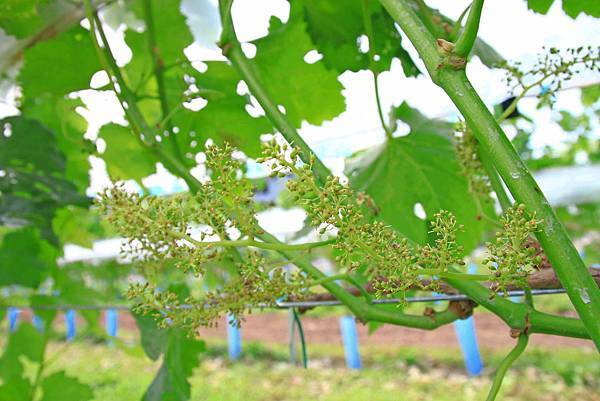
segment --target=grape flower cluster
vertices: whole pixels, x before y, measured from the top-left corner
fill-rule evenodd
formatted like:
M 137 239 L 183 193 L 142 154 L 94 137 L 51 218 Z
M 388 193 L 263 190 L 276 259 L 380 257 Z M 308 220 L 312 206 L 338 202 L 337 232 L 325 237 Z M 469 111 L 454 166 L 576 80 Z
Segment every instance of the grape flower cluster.
M 461 172 L 468 180 L 470 193 L 482 197 L 488 200 L 490 199 L 491 187 L 488 176 L 485 171 L 478 153 L 479 145 L 477 140 L 472 131 L 465 122 L 462 121 L 456 124 L 455 145 L 458 160 L 461 168 Z
M 131 285 L 128 296 L 135 301 L 135 311 L 154 315 L 163 326 L 174 325 L 186 328 L 192 333 L 201 326 L 215 326 L 223 314 L 231 314 L 238 322 L 254 308 L 273 306 L 277 299 L 288 297 L 302 299 L 310 296 L 311 278 L 300 270 L 283 268 L 294 263 L 287 253 L 285 263 L 272 263 L 273 254 L 278 248 L 277 243 L 263 241 L 265 234 L 256 219 L 257 207 L 253 201 L 253 185 L 242 173 L 242 161 L 234 157 L 234 149 L 227 145 L 220 147 L 212 145 L 206 148 L 206 164 L 210 177 L 195 194 L 179 194 L 166 197 L 144 196 L 128 192 L 118 185 L 104 192 L 99 200 L 100 208 L 110 222 L 126 239 L 124 251 L 136 257 L 141 265 L 154 266 L 158 264 L 172 265 L 195 276 L 203 276 L 214 266 L 233 265 L 234 269 L 227 270 L 227 279 L 220 288 L 205 292 L 203 296 L 192 295 L 183 297 L 170 290 L 161 288 L 149 274 L 145 283 Z M 391 227 L 376 219 L 377 209 L 372 199 L 364 194 L 357 194 L 339 178 L 331 176 L 321 183 L 313 171 L 314 156 L 307 164 L 302 162 L 299 149 L 274 140 L 264 144 L 262 157 L 258 161 L 270 167 L 272 176 L 292 176 L 286 184 L 293 202 L 306 211 L 310 225 L 321 235 L 335 237 L 331 241 L 338 268 L 348 274 L 359 274 L 370 281 L 376 297 L 394 296 L 402 298 L 408 289 L 440 290 L 440 279 L 446 274 L 456 274 L 464 263 L 463 248 L 457 244 L 457 233 L 463 228 L 452 213 L 440 210 L 429 224 L 436 240 L 426 245 L 412 244 Z M 497 236 L 495 242 L 486 244 L 491 255 L 486 262 L 491 268 L 495 292 L 504 290 L 511 284 L 524 285 L 538 258 L 527 245 L 527 239 L 540 222 L 533 218 L 527 219 L 523 205 L 508 210 L 502 219 L 503 229 Z
M 542 221 L 536 220 L 535 216 L 527 216 L 525 205 L 521 204 L 507 210 L 501 218 L 502 230 L 496 233 L 495 241 L 485 243 L 490 255 L 484 262 L 488 267 L 494 277 L 492 289 L 496 292 L 506 292 L 509 286 L 514 286 L 527 289 L 527 276 L 542 264 L 542 257 L 530 241 L 531 236 L 538 228 Z
M 553 105 L 555 93 L 563 88 L 563 84 L 585 69 L 594 72 L 600 71 L 600 47 L 587 46 L 581 47 L 564 49 L 550 48 L 539 54 L 535 63 L 531 66 L 527 66 L 520 62 L 504 62 L 497 67 L 506 70 L 505 81 L 512 92 L 518 89 L 525 92 L 534 87 L 540 85 L 541 89 L 538 96 L 543 104 Z

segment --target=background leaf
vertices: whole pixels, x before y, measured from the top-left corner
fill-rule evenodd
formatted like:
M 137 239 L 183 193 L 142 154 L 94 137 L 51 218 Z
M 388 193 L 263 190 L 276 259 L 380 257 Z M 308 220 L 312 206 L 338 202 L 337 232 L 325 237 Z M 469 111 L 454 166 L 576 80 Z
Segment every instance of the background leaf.
M 23 357 L 31 362 L 38 363 L 42 361 L 45 345 L 45 343 L 41 334 L 30 324 L 24 323 L 19 325 L 16 331 L 8 337 L 8 341 L 4 348 L 4 352 L 0 358 L 0 377 L 2 380 L 2 385 L 0 385 L 0 401 L 27 401 L 31 400 L 33 387 L 29 379 L 23 376 L 24 372 Z
M 427 223 L 415 215 L 415 204 L 421 204 L 426 214 L 426 220 L 433 219 L 433 215 L 441 210 L 448 210 L 455 214 L 459 223 L 465 225 L 465 232 L 459 233 L 459 241 L 468 251 L 477 245 L 484 229 L 475 200 L 469 192 L 466 179 L 461 173 L 450 136 L 451 124 L 438 121 L 429 121 L 414 109 L 403 103 L 395 112 L 396 117 L 411 125 L 411 131 L 407 136 L 395 138 L 380 147 L 361 155 L 350 165 L 347 174 L 353 187 L 358 190 L 367 192 L 381 209 L 380 216 L 383 220 L 411 239 L 421 244 L 426 243 L 428 235 Z
M 0 135 L 0 190 L 0 222 L 7 225 L 17 226 L 31 224 L 38 226 L 44 238 L 56 244 L 57 239 L 52 229 L 52 220 L 57 209 L 67 205 L 89 206 L 89 202 L 65 176 L 65 157 L 56 145 L 55 134 L 34 120 L 21 117 L 8 117 L 0 121 L 0 127 L 5 135 Z
M 65 372 L 61 371 L 45 377 L 41 384 L 43 395 L 40 401 L 58 401 L 71 400 L 84 401 L 91 400 L 94 396 L 93 392 L 90 386 L 84 384 L 75 378 L 66 376 Z
M 307 29 L 317 49 L 323 56 L 323 62 L 327 67 L 335 70 L 340 74 L 347 70 L 355 72 L 360 70 L 369 68 L 369 55 L 361 50 L 359 44 L 359 38 L 366 34 L 363 20 L 362 1 L 324 0 L 303 0 Z M 379 59 L 375 62 L 377 71 L 389 70 L 393 58 L 400 59 L 406 76 L 415 76 L 419 74 L 419 70 L 401 44 L 402 38 L 395 26 L 393 20 L 377 1 L 369 1 L 369 14 L 372 21 L 375 53 Z
M 294 126 L 299 127 L 302 121 L 317 125 L 334 118 L 345 110 L 345 102 L 341 93 L 342 87 L 335 72 L 326 69 L 322 61 L 311 64 L 305 62 L 304 57 L 307 53 L 316 48 L 306 30 L 306 23 L 304 19 L 304 11 L 300 2 L 292 2 L 289 21 L 285 24 L 275 17 L 270 18 L 269 35 L 252 42 L 257 48 L 256 56 L 253 61 L 262 83 L 274 101 L 285 108 L 285 115 Z
M 23 114 L 29 118 L 37 120 L 54 133 L 57 148 L 62 152 L 65 158 L 64 176 L 76 186 L 80 193 L 84 193 L 89 185 L 89 173 L 90 167 L 89 156 L 95 152 L 95 147 L 92 141 L 84 138 L 88 125 L 87 121 L 77 112 L 77 108 L 83 106 L 82 100 L 47 94 L 27 100 L 22 106 Z
M 250 104 L 248 97 L 240 96 L 237 92 L 237 87 L 240 80 L 239 74 L 227 62 L 207 62 L 208 69 L 203 73 L 193 72 L 194 83 L 204 94 L 208 101 L 207 106 L 196 112 L 185 109 L 174 117 L 174 124 L 181 129 L 178 138 L 181 145 L 181 149 L 194 154 L 204 149 L 204 144 L 209 138 L 220 144 L 227 142 L 244 152 L 251 157 L 258 157 L 261 152 L 260 135 L 272 132 L 272 125 L 264 116 L 258 117 L 253 117 L 248 114 L 245 107 Z
M 50 273 L 50 269 L 56 266 L 55 260 L 58 255 L 58 251 L 46 242 L 40 239 L 36 230 L 31 227 L 8 233 L 4 236 L 0 245 L 0 286 L 17 285 L 34 288 L 37 288 L 42 281 Z
M 130 128 L 114 124 L 109 124 L 102 127 L 99 132 L 98 137 L 103 139 L 106 143 L 106 148 L 102 156 L 107 165 L 108 174 L 115 179 L 133 179 L 139 182 L 145 177 L 155 172 L 155 161 L 153 156 L 135 136 Z
M 191 376 L 193 369 L 198 366 L 200 353 L 204 351 L 205 347 L 204 342 L 188 338 L 182 330 L 173 328 L 159 330 L 151 318 L 135 315 L 136 321 L 142 337 L 142 346 L 149 357 L 155 361 L 163 353 L 163 361 L 155 377 L 143 397 L 143 401 L 182 401 L 189 400 L 190 394 L 190 385 L 187 379 Z
M 25 51 L 24 58 L 24 63 L 18 78 L 23 90 L 24 99 L 31 99 L 47 93 L 52 95 L 63 96 L 74 91 L 89 88 L 90 80 L 93 74 L 101 69 L 96 52 L 93 46 L 89 31 L 77 25 L 50 40 L 40 42 Z

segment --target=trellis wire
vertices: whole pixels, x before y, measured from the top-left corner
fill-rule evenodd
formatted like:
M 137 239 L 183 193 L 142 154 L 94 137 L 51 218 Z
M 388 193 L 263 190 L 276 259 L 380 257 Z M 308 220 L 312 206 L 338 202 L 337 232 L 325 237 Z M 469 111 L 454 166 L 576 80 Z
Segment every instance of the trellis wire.
M 0 308 L 11 308 L 41 310 L 103 310 L 107 309 L 124 310 L 128 310 L 132 307 L 129 305 L 0 305 Z M 446 294 L 442 295 L 437 295 L 410 297 L 404 299 L 396 298 L 373 299 L 372 304 L 397 304 L 405 302 L 412 303 L 416 303 L 442 301 L 460 301 L 469 300 L 469 297 L 463 294 Z M 323 301 L 277 301 L 275 305 L 259 304 L 254 308 L 261 309 L 273 308 L 277 309 L 300 308 L 309 308 L 344 305 L 338 300 L 325 300 Z M 558 294 L 566 293 L 565 289 L 535 289 L 531 291 L 534 296 Z M 525 296 L 525 290 L 508 291 L 506 295 L 510 297 Z M 193 307 L 192 305 L 184 304 L 177 307 L 180 309 L 189 309 Z

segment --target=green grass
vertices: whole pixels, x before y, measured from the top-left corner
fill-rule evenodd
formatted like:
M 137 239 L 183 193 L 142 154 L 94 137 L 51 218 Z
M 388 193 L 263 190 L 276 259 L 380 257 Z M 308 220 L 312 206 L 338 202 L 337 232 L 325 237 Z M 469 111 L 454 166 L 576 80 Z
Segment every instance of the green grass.
M 211 342 L 192 378 L 192 401 L 259 401 L 308 400 L 347 401 L 436 400 L 444 401 L 485 399 L 494 368 L 504 355 L 484 350 L 484 360 L 487 366 L 485 374 L 479 378 L 470 378 L 465 375 L 460 353 L 453 349 L 436 349 L 361 347 L 365 368 L 359 371 L 351 371 L 345 368 L 341 346 L 337 347 L 318 345 L 309 347 L 310 367 L 306 370 L 288 363 L 287 347 L 257 344 L 245 344 L 244 357 L 239 362 L 231 363 L 225 358 L 225 343 Z M 557 400 L 600 401 L 600 359 L 594 350 L 565 349 L 549 351 L 529 348 L 507 376 L 498 400 Z M 49 370 L 62 368 L 94 388 L 97 401 L 140 400 L 159 365 L 144 357 L 138 346 L 111 346 L 79 342 L 62 349 L 54 343 L 50 352 L 61 352 L 59 357 Z

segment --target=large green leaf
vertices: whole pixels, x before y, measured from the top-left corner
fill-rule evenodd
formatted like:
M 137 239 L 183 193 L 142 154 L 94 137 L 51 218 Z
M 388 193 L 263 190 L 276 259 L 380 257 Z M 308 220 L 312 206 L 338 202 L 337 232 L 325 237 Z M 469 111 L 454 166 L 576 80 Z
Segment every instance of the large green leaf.
M 42 392 L 43 393 L 41 401 L 60 401 L 69 400 L 86 401 L 95 397 L 91 387 L 74 378 L 67 376 L 63 370 L 58 372 L 54 373 L 44 379 L 41 384 Z
M 101 238 L 104 231 L 100 219 L 100 217 L 96 211 L 77 207 L 68 206 L 58 210 L 52 222 L 52 226 L 61 243 L 65 244 L 69 243 L 79 245 L 88 248 L 92 248 L 94 240 Z
M 270 20 L 269 35 L 253 42 L 257 48 L 257 53 L 253 61 L 262 83 L 276 104 L 284 106 L 287 119 L 298 128 L 303 120 L 316 125 L 335 117 L 344 111 L 345 107 L 344 99 L 341 93 L 342 85 L 337 79 L 337 73 L 326 68 L 321 60 L 310 65 L 304 61 L 304 57 L 309 51 L 314 50 L 315 46 L 306 30 L 303 7 L 299 2 L 293 1 L 291 7 L 289 21 L 285 24 L 275 17 Z
M 360 50 L 359 37 L 366 34 L 363 20 L 362 1 L 348 0 L 303 0 L 307 28 L 317 49 L 323 56 L 323 63 L 341 73 L 347 70 L 356 71 L 369 68 L 369 54 Z M 408 54 L 401 45 L 401 36 L 396 28 L 393 20 L 377 1 L 370 1 L 368 7 L 373 30 L 375 55 L 379 58 L 375 63 L 378 71 L 388 70 L 394 57 L 401 59 L 404 71 L 407 76 L 413 76 L 419 73 L 418 69 Z
M 595 17 L 600 17 L 600 2 L 596 0 L 562 0 L 562 7 L 565 13 L 572 18 L 576 18 L 579 14 L 583 13 Z M 555 0 L 527 0 L 529 8 L 536 12 L 546 14 Z
M 93 74 L 101 69 L 89 32 L 80 26 L 76 25 L 53 39 L 44 41 L 26 50 L 24 54 L 24 64 L 18 78 L 23 90 L 23 95 L 26 100 L 45 94 L 63 96 L 71 92 L 89 88 L 90 80 Z
M 102 127 L 99 132 L 98 136 L 104 140 L 106 144 L 106 148 L 102 156 L 107 165 L 107 169 L 111 177 L 118 179 L 133 179 L 139 181 L 143 178 L 154 173 L 156 161 L 150 151 L 146 149 L 140 141 L 130 129 L 116 124 L 109 124 Z
M 41 0 L 4 0 L 0 2 L 0 27 L 8 34 L 19 38 L 31 35 L 42 26 L 43 19 L 38 12 L 38 6 Z
M 34 288 L 36 288 L 50 272 L 51 268 L 55 267 L 55 262 L 57 255 L 57 250 L 45 241 L 41 239 L 35 229 L 28 227 L 9 233 L 4 236 L 0 245 L 0 286 L 19 285 Z
M 411 126 L 411 131 L 407 136 L 395 138 L 376 149 L 371 149 L 351 164 L 348 173 L 353 187 L 369 194 L 381 210 L 380 217 L 409 238 L 420 243 L 426 243 L 428 235 L 427 223 L 415 215 L 416 204 L 422 205 L 428 219 L 441 210 L 448 210 L 455 214 L 460 224 L 465 224 L 465 232 L 459 233 L 459 240 L 467 250 L 471 249 L 479 242 L 484 226 L 474 198 L 469 192 L 466 178 L 461 174 L 450 135 L 450 124 L 437 121 L 427 121 L 425 117 L 404 103 L 395 112 L 397 118 L 404 121 Z
M 45 345 L 42 336 L 31 324 L 24 323 L 19 325 L 16 331 L 9 336 L 7 344 L 4 347 L 4 351 L 0 360 L 0 377 L 2 384 L 0 387 L 0 401 L 30 401 L 32 397 L 33 386 L 27 377 L 23 377 L 24 371 L 23 359 L 27 359 L 30 362 L 38 363 L 42 361 Z
M 89 156 L 94 153 L 95 148 L 92 141 L 84 138 L 88 125 L 85 119 L 75 110 L 83 105 L 80 99 L 73 99 L 63 96 L 55 96 L 48 94 L 27 100 L 22 106 L 23 114 L 30 118 L 34 118 L 54 132 L 58 149 L 63 153 L 66 159 L 65 166 L 65 177 L 75 184 L 80 192 L 84 193 L 89 185 L 89 173 L 90 167 Z
M 527 0 L 528 4 L 528 8 L 538 13 L 545 14 L 549 11 L 550 8 L 554 1 L 555 0 Z
M 152 124 L 157 124 L 163 120 L 160 107 L 157 82 L 154 73 L 154 68 L 153 54 L 157 56 L 160 64 L 163 68 L 162 72 L 166 86 L 168 108 L 172 109 L 180 106 L 183 99 L 183 92 L 189 86 L 184 83 L 183 77 L 187 59 L 183 50 L 193 42 L 193 38 L 185 19 L 180 9 L 180 1 L 160 0 L 150 2 L 152 12 L 151 19 L 153 28 L 149 29 L 148 22 L 142 0 L 132 2 L 132 8 L 136 16 L 145 23 L 146 27 L 143 32 L 128 30 L 125 36 L 126 42 L 132 52 L 132 58 L 125 67 L 125 76 L 131 89 L 150 98 L 142 100 L 146 110 L 145 117 Z M 155 44 L 154 48 L 150 48 L 151 37 Z
M 163 353 L 163 361 L 155 377 L 143 397 L 143 401 L 184 401 L 190 399 L 190 385 L 187 379 L 191 376 L 193 369 L 198 366 L 200 353 L 205 349 L 204 342 L 188 338 L 182 330 L 173 328 L 163 330 L 159 330 L 151 318 L 135 315 L 136 321 L 141 332 L 142 346 L 149 357 L 155 361 Z
M 151 2 L 153 28 L 151 33 L 147 25 L 142 33 L 130 29 L 126 32 L 125 39 L 128 46 L 132 52 L 132 58 L 125 67 L 125 75 L 132 90 L 150 90 L 156 93 L 156 82 L 153 75 L 154 67 L 152 53 L 158 55 L 160 64 L 164 66 L 166 75 L 175 74 L 181 75 L 181 61 L 186 60 L 183 50 L 193 42 L 193 38 L 185 19 L 180 10 L 180 1 L 162 0 L 155 0 Z M 137 18 L 147 23 L 143 5 L 143 0 L 132 1 L 131 7 Z M 156 45 L 154 49 L 150 49 L 150 37 L 152 33 Z
M 168 342 L 169 330 L 160 330 L 152 317 L 136 314 L 134 314 L 135 319 L 139 330 L 140 330 L 141 344 L 147 356 L 153 360 L 157 360 L 165 351 Z
M 13 226 L 31 224 L 38 226 L 44 237 L 56 243 L 56 238 L 52 230 L 52 220 L 56 210 L 66 205 L 88 206 L 89 202 L 65 176 L 65 157 L 57 147 L 54 134 L 36 121 L 21 117 L 11 117 L 0 120 L 0 128 L 4 132 L 0 137 L 0 184 L 0 223 Z
M 260 153 L 260 135 L 272 132 L 272 126 L 265 117 L 253 117 L 248 114 L 246 107 L 249 103 L 249 99 L 238 94 L 236 90 L 240 79 L 239 75 L 227 62 L 207 62 L 208 69 L 203 73 L 193 73 L 195 83 L 203 93 L 208 102 L 206 106 L 197 112 L 185 109 L 175 116 L 174 123 L 180 130 L 178 137 L 181 149 L 185 152 L 194 154 L 202 150 L 207 139 L 212 139 L 217 143 L 228 142 L 252 157 L 257 157 Z
M 55 35 L 63 29 L 65 20 L 71 19 L 78 5 L 68 0 L 2 0 L 0 3 L 0 27 L 8 34 L 21 39 L 31 36 L 36 35 L 36 41 L 45 40 Z

